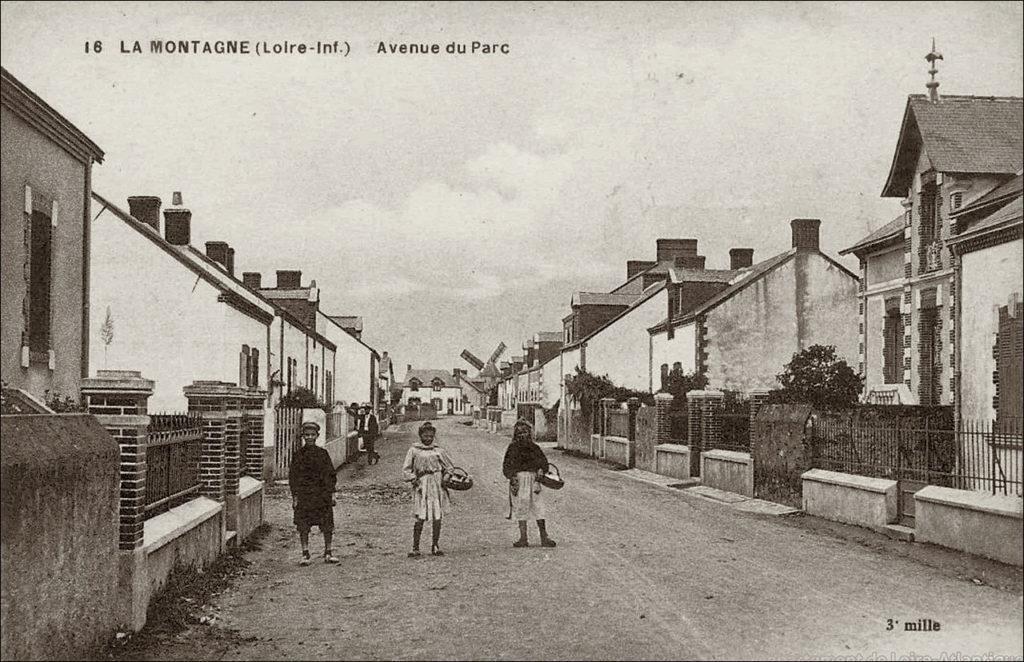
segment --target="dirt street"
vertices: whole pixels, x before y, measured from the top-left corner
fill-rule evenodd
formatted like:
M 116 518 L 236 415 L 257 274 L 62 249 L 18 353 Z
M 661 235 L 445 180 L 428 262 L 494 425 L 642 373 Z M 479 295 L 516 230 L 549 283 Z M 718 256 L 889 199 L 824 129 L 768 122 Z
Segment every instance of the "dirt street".
M 546 450 L 568 481 L 563 491 L 548 492 L 549 530 L 559 547 L 542 549 L 532 525 L 530 549 L 512 549 L 516 526 L 505 518 L 508 500 L 500 466 L 507 438 L 489 435 L 454 421 L 441 421 L 437 440 L 476 480 L 472 491 L 452 494 L 455 508 L 441 535 L 445 557 L 406 558 L 412 540 L 408 489 L 401 481 L 400 464 L 415 434 L 410 424 L 391 429 L 377 447 L 384 457 L 375 467 L 359 463 L 341 468 L 335 549 L 342 564 L 298 567 L 299 550 L 286 487 L 270 488 L 265 513 L 272 527 L 261 548 L 247 555 L 253 566 L 214 602 L 219 614 L 213 625 L 198 626 L 145 652 L 148 659 L 436 659 L 679 659 L 802 658 L 922 655 L 940 656 L 1000 654 L 1019 658 L 1022 650 L 1022 605 L 1019 570 L 924 546 L 881 540 L 873 534 L 845 537 L 840 530 L 805 517 L 776 518 L 739 512 L 688 494 L 630 480 L 597 463 Z M 903 624 L 923 619 L 939 624 L 939 631 L 907 632 Z M 314 530 L 311 547 L 318 553 L 322 540 Z M 428 526 L 423 549 L 430 550 Z

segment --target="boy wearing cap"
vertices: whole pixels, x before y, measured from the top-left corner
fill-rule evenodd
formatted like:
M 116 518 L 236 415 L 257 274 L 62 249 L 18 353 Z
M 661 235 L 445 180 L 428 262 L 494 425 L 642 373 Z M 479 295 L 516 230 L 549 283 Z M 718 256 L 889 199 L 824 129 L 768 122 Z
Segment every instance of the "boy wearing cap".
M 289 485 L 293 501 L 294 523 L 298 529 L 302 551 L 300 565 L 307 566 L 311 563 L 309 548 L 309 535 L 312 526 L 318 526 L 324 538 L 324 562 L 334 564 L 340 561 L 333 555 L 332 542 L 334 525 L 333 508 L 336 503 L 334 495 L 336 483 L 336 473 L 328 452 L 315 444 L 320 432 L 319 424 L 308 420 L 301 425 L 302 446 L 294 453 L 289 471 Z

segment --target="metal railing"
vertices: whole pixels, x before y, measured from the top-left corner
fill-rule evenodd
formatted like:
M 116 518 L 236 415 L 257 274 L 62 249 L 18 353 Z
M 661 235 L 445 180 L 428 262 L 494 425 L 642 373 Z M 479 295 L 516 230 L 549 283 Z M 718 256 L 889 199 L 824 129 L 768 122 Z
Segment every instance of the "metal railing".
M 721 437 L 719 441 L 712 443 L 711 447 L 723 450 L 731 450 L 743 452 L 750 452 L 751 448 L 750 425 L 750 401 L 741 394 L 728 392 L 723 404 Z
M 812 466 L 818 468 L 873 477 L 915 481 L 954 488 L 1018 496 L 1022 495 L 1024 446 L 1020 418 L 996 424 L 989 422 L 962 422 L 957 430 L 940 429 L 880 427 L 831 421 L 814 421 L 811 444 Z
M 146 458 L 146 517 L 150 518 L 197 496 L 200 490 L 199 467 L 203 434 L 201 418 L 195 414 L 158 414 L 151 416 L 147 435 Z
M 607 413 L 605 436 L 613 436 L 627 438 L 629 437 L 629 411 L 621 409 L 610 409 Z

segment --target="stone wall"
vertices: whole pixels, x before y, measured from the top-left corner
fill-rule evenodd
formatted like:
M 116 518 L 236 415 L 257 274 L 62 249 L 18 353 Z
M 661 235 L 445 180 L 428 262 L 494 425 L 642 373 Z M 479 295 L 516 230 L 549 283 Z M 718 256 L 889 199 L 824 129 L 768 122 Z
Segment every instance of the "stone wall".
M 0 417 L 2 468 L 2 616 L 0 656 L 4 659 L 86 659 L 115 631 L 118 612 L 110 607 L 118 602 L 118 530 L 119 446 L 94 417 L 84 414 L 22 415 Z

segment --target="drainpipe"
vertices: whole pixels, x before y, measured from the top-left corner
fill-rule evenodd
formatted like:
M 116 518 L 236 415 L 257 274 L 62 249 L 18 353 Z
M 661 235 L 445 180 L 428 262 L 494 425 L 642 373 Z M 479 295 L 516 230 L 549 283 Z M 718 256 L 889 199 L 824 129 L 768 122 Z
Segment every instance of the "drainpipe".
M 89 158 L 85 171 L 85 181 L 83 201 L 82 272 L 82 324 L 80 374 L 80 378 L 89 378 L 89 342 L 90 320 L 90 252 L 91 170 L 93 159 Z

